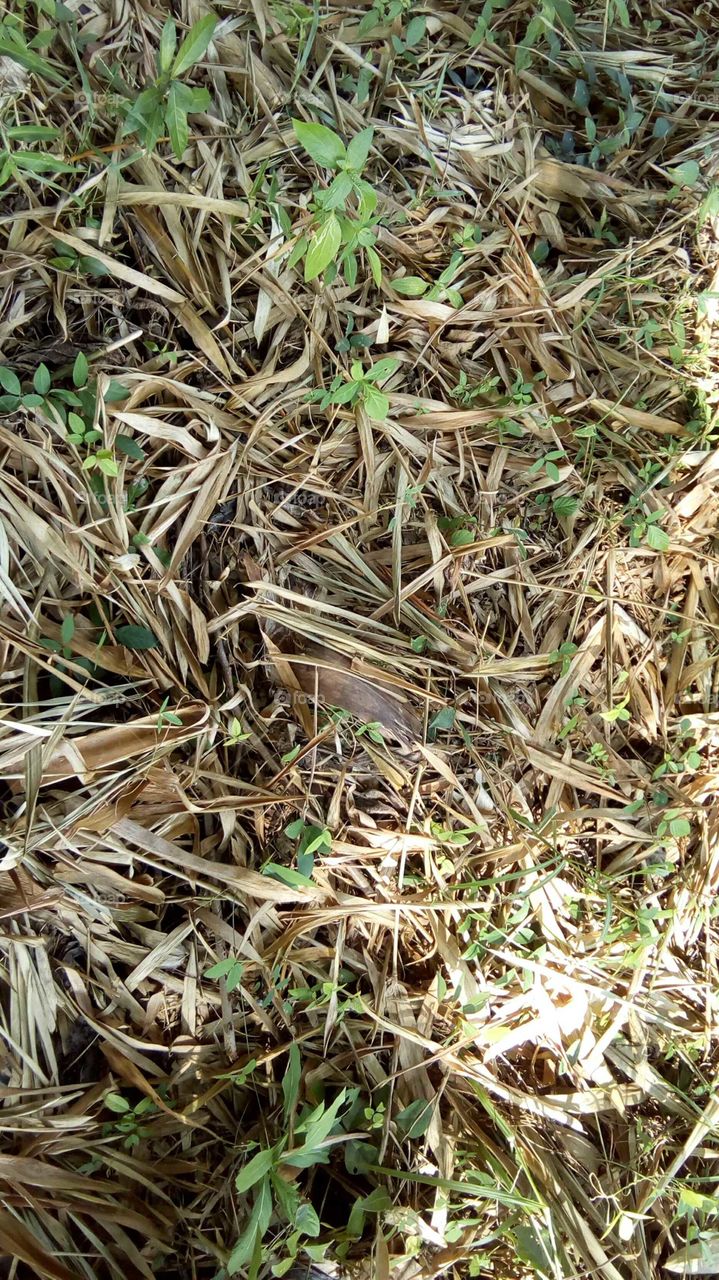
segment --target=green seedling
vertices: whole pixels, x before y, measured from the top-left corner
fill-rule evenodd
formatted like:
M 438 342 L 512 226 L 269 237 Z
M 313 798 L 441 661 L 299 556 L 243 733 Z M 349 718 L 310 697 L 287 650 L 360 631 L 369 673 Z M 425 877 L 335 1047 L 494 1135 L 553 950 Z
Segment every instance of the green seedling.
M 332 835 L 328 828 L 311 823 L 307 823 L 302 819 L 296 819 L 285 828 L 285 834 L 292 839 L 297 840 L 297 869 L 299 874 L 307 878 L 311 877 L 315 861 L 315 854 L 325 855 L 331 853 L 332 843 Z
M 324 274 L 325 283 L 330 284 L 340 268 L 349 284 L 357 283 L 359 253 L 366 255 L 374 281 L 379 286 L 382 276 L 381 262 L 375 249 L 377 220 L 375 216 L 377 194 L 371 184 L 362 177 L 373 141 L 374 131 L 372 126 L 362 130 L 346 145 L 334 131 L 322 124 L 294 119 L 293 126 L 298 142 L 314 162 L 335 175 L 327 188 L 314 185 L 311 206 L 312 219 L 309 229 L 299 236 L 287 262 L 291 268 L 304 259 L 304 278 L 308 282 Z
M 388 415 L 390 402 L 386 393 L 379 388 L 377 384 L 386 381 L 399 366 L 399 361 L 391 357 L 387 357 L 376 362 L 366 370 L 359 360 L 351 364 L 349 380 L 340 374 L 334 378 L 328 389 L 316 389 L 309 393 L 308 399 L 312 402 L 318 403 L 320 408 L 324 409 L 334 404 L 363 405 L 369 417 L 376 421 L 383 421 Z
M 245 967 L 244 963 L 234 956 L 228 956 L 204 971 L 204 978 L 214 981 L 224 979 L 227 992 L 230 993 L 240 986 L 243 976 Z
M 212 39 L 218 18 L 213 14 L 208 14 L 192 26 L 177 50 L 177 30 L 172 18 L 168 16 L 162 31 L 157 58 L 157 79 L 142 91 L 126 112 L 122 128 L 122 137 L 135 132 L 149 152 L 154 149 L 164 129 L 166 129 L 176 158 L 180 160 L 186 150 L 189 138 L 188 116 L 208 109 L 211 100 L 208 89 L 187 86 L 180 78 L 202 59 Z
M 143 1125 L 143 1119 L 157 1112 L 156 1104 L 148 1097 L 144 1097 L 133 1107 L 123 1095 L 113 1092 L 106 1093 L 103 1100 L 106 1107 L 116 1115 L 117 1119 L 105 1125 L 103 1130 L 107 1133 L 116 1133 L 122 1136 L 122 1144 L 129 1152 L 137 1147 L 141 1140 L 149 1136 L 151 1130 Z

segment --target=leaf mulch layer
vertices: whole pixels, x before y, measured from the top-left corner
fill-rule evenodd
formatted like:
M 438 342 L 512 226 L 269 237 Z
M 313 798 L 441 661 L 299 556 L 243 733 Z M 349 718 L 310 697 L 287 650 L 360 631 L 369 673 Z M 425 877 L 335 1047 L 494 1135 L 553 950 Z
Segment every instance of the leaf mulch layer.
M 0 244 L 0 573 L 2 838 L 0 1251 L 8 1277 L 198 1280 L 314 1264 L 325 1273 L 430 1280 L 434 1275 L 630 1279 L 717 1273 L 717 725 L 719 718 L 717 527 L 717 6 L 523 4 L 277 3 L 173 5 L 179 40 L 214 12 L 170 114 L 148 125 L 136 97 L 154 81 L 167 7 L 98 0 L 13 4 L 0 19 Z M 332 169 L 312 159 L 292 119 L 327 127 L 346 144 L 367 128 L 368 235 L 353 264 L 313 242 Z

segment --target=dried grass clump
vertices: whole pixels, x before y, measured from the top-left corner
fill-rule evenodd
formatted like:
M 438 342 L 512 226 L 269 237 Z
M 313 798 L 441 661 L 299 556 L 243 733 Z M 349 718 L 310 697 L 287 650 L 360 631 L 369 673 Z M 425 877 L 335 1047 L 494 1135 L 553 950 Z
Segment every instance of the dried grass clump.
M 302 1111 L 345 1094 L 344 1128 L 328 1137 L 324 1164 L 280 1168 L 317 1210 L 326 1267 L 403 1280 L 448 1276 L 634 1279 L 717 1273 L 717 747 L 717 299 L 719 295 L 715 8 L 506 3 L 432 7 L 217 3 L 214 39 L 186 82 L 210 92 L 179 159 L 164 135 L 151 150 L 122 128 L 122 107 L 153 79 L 165 9 L 73 0 L 7 7 L 0 25 L 0 112 L 14 169 L 4 171 L 1 235 L 0 570 L 2 837 L 0 1251 L 16 1279 L 223 1278 L 254 1201 L 234 1180 L 257 1150 L 300 1140 Z M 357 283 L 308 281 L 289 256 L 326 177 L 297 144 L 291 118 L 324 122 L 347 140 L 369 125 L 375 130 L 365 177 L 378 192 L 380 285 L 361 264 Z M 386 417 L 307 395 L 365 357 L 393 359 Z M 96 385 L 93 442 L 73 441 L 46 397 L 86 386 Z M 290 1257 L 289 1227 L 275 1215 L 245 1273 Z M 211 11 L 198 0 L 172 6 L 182 33 Z M 381 1190 L 361 1231 L 347 1230 L 353 1204 Z M 31 401 L 13 408 L 10 371 Z

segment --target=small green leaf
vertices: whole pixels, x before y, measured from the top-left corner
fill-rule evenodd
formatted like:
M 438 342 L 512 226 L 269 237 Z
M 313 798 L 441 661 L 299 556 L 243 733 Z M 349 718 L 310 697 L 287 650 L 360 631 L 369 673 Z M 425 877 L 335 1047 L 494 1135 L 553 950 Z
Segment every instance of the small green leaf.
M 36 152 L 14 151 L 11 158 L 13 165 L 17 168 L 36 174 L 52 173 L 56 174 L 74 172 L 75 166 L 67 163 L 52 155 L 45 156 Z
M 577 499 L 569 495 L 559 495 L 553 499 L 552 504 L 554 514 L 559 518 L 568 518 L 575 514 L 579 507 L 579 503 Z
M 687 837 L 691 834 L 691 826 L 688 820 L 682 817 L 677 817 L 670 820 L 669 829 L 672 836 L 676 838 Z
M 694 187 L 698 182 L 700 175 L 700 169 L 698 163 L 694 160 L 688 160 L 673 168 L 667 170 L 674 183 L 678 186 L 683 187 Z
M 234 957 L 228 957 L 219 961 L 204 972 L 204 977 L 211 980 L 216 980 L 227 976 L 235 963 Z
M 434 1110 L 433 1103 L 422 1099 L 418 1099 L 411 1103 L 397 1115 L 396 1122 L 404 1137 L 411 1140 L 421 1138 L 427 1131 L 431 1122 Z
M 60 130 L 54 127 L 34 125 L 21 126 L 14 126 L 7 129 L 7 134 L 10 139 L 18 141 L 50 141 L 54 140 L 60 136 Z
M 0 386 L 8 393 L 13 396 L 21 397 L 21 384 L 16 374 L 5 365 L 0 365 Z
M 320 1222 L 317 1214 L 312 1205 L 308 1202 L 304 1201 L 299 1205 L 295 1221 L 295 1229 L 304 1235 L 312 1237 L 317 1237 L 320 1233 Z
M 75 620 L 73 615 L 66 615 L 63 619 L 61 626 L 61 639 L 63 647 L 69 647 L 72 641 L 75 631 Z
M 307 123 L 294 118 L 292 122 L 297 140 L 312 159 L 324 168 L 335 169 L 346 156 L 345 145 L 336 133 L 324 125 L 312 122 Z
M 128 398 L 130 394 L 130 389 L 125 385 L 113 379 L 108 386 L 104 393 L 103 398 L 106 403 L 114 403 L 122 401 Z
M 560 474 L 558 468 L 555 462 L 550 460 L 545 460 L 545 470 L 548 477 L 555 482 L 559 482 Z
M 284 833 L 293 839 L 299 838 L 303 833 L 305 826 L 304 819 L 298 818 L 287 825 Z
M 666 552 L 670 545 L 670 538 L 666 531 L 662 529 L 659 525 L 653 523 L 648 525 L 646 532 L 646 542 L 651 548 L 660 552 Z
M 158 55 L 158 69 L 161 74 L 169 72 L 175 52 L 177 41 L 177 36 L 176 27 L 172 17 L 168 17 L 165 22 L 161 36 Z
M 176 159 L 180 161 L 187 147 L 189 136 L 187 116 L 182 97 L 183 86 L 177 82 L 173 82 L 170 87 L 167 104 L 165 110 L 165 119 L 170 139 Z
M 159 642 L 154 634 L 145 627 L 133 624 L 128 624 L 115 628 L 115 635 L 120 644 L 129 649 L 138 651 L 149 650 L 157 647 Z
M 306 253 L 304 275 L 306 281 L 311 281 L 321 274 L 335 256 L 341 244 L 341 227 L 338 219 L 334 214 L 330 214 L 310 242 Z
M 441 709 L 433 718 L 429 723 L 428 729 L 434 733 L 451 729 L 455 723 L 456 713 L 455 709 L 447 706 Z
M 52 382 L 50 372 L 45 364 L 41 363 L 36 370 L 33 379 L 33 385 L 36 392 L 43 396 L 47 394 L 51 388 Z
M 207 14 L 204 18 L 194 24 L 182 42 L 176 57 L 171 67 L 171 77 L 178 77 L 198 62 L 204 55 L 210 43 L 218 20 L 215 14 Z
M 294 1109 L 298 1099 L 302 1071 L 300 1050 L 296 1042 L 290 1045 L 288 1065 L 282 1080 L 283 1102 L 283 1113 L 286 1121 Z
M 329 188 L 318 197 L 318 201 L 324 209 L 333 210 L 344 208 L 346 201 L 352 190 L 352 178 L 347 172 L 340 172 L 333 180 Z
M 108 1109 L 118 1114 L 124 1114 L 130 1111 L 130 1104 L 122 1095 L 111 1092 L 105 1095 L 103 1101 Z
M 134 460 L 141 461 L 146 457 L 144 451 L 140 446 L 133 438 L 124 434 L 118 434 L 115 438 L 114 445 L 124 455 Z
M 386 419 L 389 411 L 389 400 L 386 394 L 380 391 L 374 385 L 368 384 L 364 387 L 363 396 L 363 400 L 364 406 L 369 417 L 375 421 L 382 421 Z
M 418 44 L 425 36 L 427 25 L 426 18 L 422 16 L 416 16 L 409 21 L 405 34 L 405 43 L 407 48 L 412 48 Z
M 346 149 L 346 163 L 351 170 L 356 173 L 361 173 L 366 163 L 371 148 L 374 135 L 374 128 L 370 126 L 362 130 L 352 138 Z
M 369 261 L 373 279 L 376 286 L 380 288 L 382 280 L 382 268 L 381 261 L 377 252 L 372 246 L 366 246 L 365 251 Z
M 285 867 L 280 864 L 274 863 L 269 863 L 264 866 L 262 873 L 285 884 L 290 887 L 294 888 L 299 887 L 316 889 L 316 886 L 312 880 L 289 867 Z
M 476 536 L 472 530 L 466 529 L 458 529 L 451 535 L 450 542 L 451 546 L 456 547 L 466 546 L 475 542 Z
M 243 1194 L 259 1182 L 272 1168 L 276 1161 L 276 1154 L 274 1148 L 260 1150 L 236 1176 L 235 1181 L 235 1188 L 238 1193 Z
M 373 363 L 370 368 L 364 376 L 369 381 L 375 383 L 384 381 L 396 371 L 400 364 L 399 359 L 392 357 L 385 357 Z
M 292 763 L 297 757 L 301 750 L 301 744 L 298 744 L 285 754 L 281 756 L 281 764 L 286 765 Z
M 146 131 L 154 120 L 161 103 L 161 96 L 159 88 L 153 86 L 140 93 L 128 112 L 122 125 L 122 135 L 126 136 L 130 132 Z
M 82 388 L 87 384 L 89 370 L 87 359 L 83 352 L 78 352 L 73 366 L 72 375 L 73 385 L 77 388 Z
M 117 462 L 114 458 L 105 456 L 100 452 L 96 459 L 98 469 L 105 475 L 111 478 L 117 477 L 119 473 L 119 467 Z
M 421 297 L 427 290 L 429 286 L 427 282 L 416 276 L 405 276 L 392 279 L 390 283 L 395 292 L 407 297 L 414 298 Z
M 234 1274 L 252 1259 L 254 1271 L 254 1261 L 261 1247 L 261 1243 L 269 1225 L 272 1212 L 272 1197 L 269 1179 L 266 1178 L 260 1182 L 251 1216 L 246 1227 L 234 1248 L 227 1263 L 227 1269 L 230 1275 Z

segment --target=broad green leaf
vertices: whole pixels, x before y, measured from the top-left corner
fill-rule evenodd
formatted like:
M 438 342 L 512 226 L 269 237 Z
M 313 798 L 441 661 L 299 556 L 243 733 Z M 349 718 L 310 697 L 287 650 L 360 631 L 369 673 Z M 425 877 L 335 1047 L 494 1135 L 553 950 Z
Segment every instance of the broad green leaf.
M 98 469 L 105 475 L 111 478 L 116 477 L 119 473 L 119 467 L 117 461 L 110 457 L 97 455 L 97 463 Z
M 36 370 L 33 379 L 33 385 L 35 390 L 38 394 L 43 396 L 47 394 L 51 387 L 51 375 L 46 365 L 42 362 Z
M 458 529 L 451 535 L 450 542 L 451 546 L 456 547 L 466 546 L 475 542 L 476 536 L 472 530 L 466 529 Z
M 405 43 L 407 48 L 412 48 L 418 44 L 424 37 L 427 25 L 425 16 L 416 16 L 409 21 L 405 34 Z
M 560 475 L 558 468 L 555 462 L 551 460 L 545 460 L 545 469 L 547 476 L 555 482 L 559 481 Z
M 377 252 L 372 246 L 368 246 L 365 250 L 369 261 L 373 279 L 378 288 L 381 286 L 382 278 L 382 268 L 381 261 Z
M 304 830 L 305 824 L 303 818 L 299 818 L 286 825 L 285 832 L 290 838 L 295 839 L 301 836 Z
M 309 241 L 306 236 L 301 236 L 297 241 L 291 251 L 287 263 L 289 269 L 293 268 L 303 257 L 308 247 Z
M 108 386 L 104 393 L 103 398 L 106 403 L 116 403 L 124 400 L 128 398 L 130 394 L 130 389 L 125 385 L 113 379 Z
M 373 363 L 365 375 L 366 380 L 375 383 L 383 381 L 396 371 L 399 366 L 400 362 L 397 358 L 391 357 L 385 357 Z
M 276 1161 L 276 1154 L 274 1148 L 259 1151 L 240 1171 L 235 1178 L 235 1188 L 238 1193 L 243 1194 L 259 1182 L 272 1168 Z
M 321 828 L 313 824 L 309 824 L 304 831 L 300 844 L 300 851 L 304 854 L 311 854 L 319 850 L 326 852 L 331 851 L 332 840 L 331 833 L 325 828 Z
M 73 616 L 69 614 L 64 617 L 61 626 L 61 639 L 63 647 L 67 647 L 71 644 L 75 631 L 75 620 Z
M 361 387 L 361 383 L 357 381 L 351 381 L 343 384 L 338 388 L 329 394 L 329 402 L 335 404 L 343 404 L 352 401 L 359 391 Z
M 687 837 L 691 834 L 691 826 L 688 820 L 682 817 L 678 817 L 670 820 L 669 829 L 672 836 L 676 838 Z
M 294 1183 L 287 1182 L 279 1173 L 272 1172 L 270 1176 L 276 1202 L 281 1215 L 290 1223 L 294 1223 L 299 1203 L 299 1193 Z
M 21 385 L 19 379 L 15 373 L 6 366 L 0 364 L 0 386 L 10 395 L 19 397 L 21 394 Z
M 186 110 L 182 101 L 182 86 L 177 82 L 173 82 L 170 87 L 167 104 L 165 111 L 165 120 L 172 147 L 176 158 L 180 161 L 188 145 L 189 133 Z
M 321 124 L 312 122 L 307 123 L 294 118 L 292 122 L 297 140 L 310 157 L 324 168 L 335 169 L 346 156 L 346 151 L 344 143 L 334 131 Z
M 363 395 L 363 402 L 367 413 L 370 418 L 375 421 L 382 421 L 386 419 L 389 411 L 389 400 L 387 396 L 371 384 L 366 384 Z
M 341 231 L 339 222 L 335 214 L 330 214 L 317 232 L 310 240 L 305 259 L 304 277 L 306 281 L 311 281 L 321 274 L 335 256 L 341 244 Z
M 298 1097 L 302 1071 L 300 1050 L 297 1044 L 293 1043 L 290 1047 L 288 1065 L 282 1083 L 283 1098 L 284 1102 L 283 1111 L 285 1119 L 289 1117 L 296 1105 Z
M 122 136 L 132 132 L 146 130 L 161 104 L 161 94 L 159 89 L 154 85 L 140 93 L 125 118 L 122 128 Z
M 209 90 L 204 87 L 189 87 L 183 84 L 182 88 L 184 91 L 182 100 L 187 104 L 186 107 L 188 114 L 196 113 L 205 111 L 210 107 L 211 101 L 211 96 Z
M 651 548 L 661 552 L 666 552 L 670 545 L 670 538 L 666 531 L 656 524 L 651 524 L 647 526 L 646 537 L 646 542 Z
M 280 864 L 270 862 L 263 869 L 262 874 L 266 875 L 288 885 L 290 887 L 309 887 L 316 890 L 316 886 L 312 880 L 296 871 L 293 868 L 285 867 Z
M 153 633 L 145 627 L 133 624 L 128 624 L 115 628 L 115 635 L 119 643 L 129 649 L 139 651 L 152 649 L 157 647 L 159 642 Z
M 52 141 L 60 136 L 60 130 L 56 128 L 52 127 L 36 125 L 26 125 L 22 126 L 15 126 L 7 129 L 7 134 L 10 139 L 18 141 Z
M 376 1147 L 366 1142 L 357 1140 L 351 1140 L 345 1146 L 345 1166 L 349 1174 L 354 1177 L 368 1174 L 373 1166 L 378 1163 L 379 1153 Z
M 219 961 L 204 972 L 204 977 L 213 980 L 226 976 L 232 968 L 235 962 L 234 957 L 228 957 Z
M 430 731 L 437 732 L 451 729 L 454 725 L 456 716 L 456 710 L 451 707 L 444 707 L 435 715 L 429 723 L 428 728 Z
M 429 286 L 427 282 L 416 276 L 405 276 L 400 278 L 396 278 L 390 281 L 390 283 L 395 292 L 407 297 L 414 298 L 421 297 L 427 290 Z
M 227 1264 L 227 1269 L 230 1275 L 234 1275 L 240 1268 L 246 1265 L 253 1256 L 257 1244 L 261 1242 L 268 1228 L 272 1212 L 272 1198 L 269 1180 L 265 1178 L 259 1185 L 251 1216 L 245 1229 L 231 1254 Z
M 342 209 L 353 188 L 352 178 L 347 172 L 340 172 L 333 180 L 329 188 L 318 197 L 318 202 L 324 209 L 331 210 Z
M 329 1136 L 338 1121 L 338 1114 L 346 1102 L 347 1090 L 342 1089 L 330 1105 L 322 1108 L 321 1114 L 306 1124 L 305 1137 L 302 1147 L 293 1153 L 296 1157 L 302 1151 L 308 1152 L 317 1149 Z M 284 1159 L 288 1163 L 295 1163 L 291 1158 L 291 1153 L 286 1153 Z
M 210 43 L 218 20 L 216 15 L 208 14 L 192 27 L 182 42 L 176 57 L 171 67 L 171 73 L 172 77 L 180 76 L 198 62 L 204 55 Z
M 122 1095 L 112 1092 L 105 1095 L 103 1100 L 106 1107 L 117 1114 L 124 1114 L 130 1111 L 130 1104 Z
M 418 1099 L 411 1103 L 397 1115 L 396 1122 L 404 1137 L 408 1139 L 420 1139 L 427 1131 L 432 1119 L 434 1108 L 433 1103 L 423 1099 Z
M 295 1223 L 296 1230 L 307 1236 L 316 1237 L 320 1234 L 320 1222 L 317 1214 L 310 1202 L 304 1201 L 298 1207 Z
M 370 126 L 362 130 L 351 139 L 346 150 L 346 162 L 349 168 L 356 173 L 361 173 L 366 163 L 371 148 L 374 135 L 374 128 Z
M 134 460 L 141 461 L 145 459 L 145 452 L 137 442 L 130 436 L 123 434 L 118 434 L 115 438 L 115 447 L 124 455 Z
M 678 186 L 693 187 L 697 184 L 700 174 L 700 169 L 696 160 L 688 160 L 677 166 L 667 170 L 674 183 Z
M 384 1188 L 377 1188 L 366 1197 L 356 1200 L 351 1211 L 347 1226 L 347 1234 L 353 1237 L 360 1237 L 363 1231 L 365 1215 L 369 1212 L 377 1213 L 386 1211 L 391 1205 L 391 1200 Z
M 175 52 L 177 41 L 177 36 L 176 27 L 172 17 L 168 17 L 165 22 L 161 36 L 158 55 L 158 69 L 161 74 L 169 72 Z
M 85 386 L 87 382 L 89 372 L 87 359 L 83 352 L 78 352 L 73 366 L 72 375 L 73 385 L 77 388 L 81 388 Z

